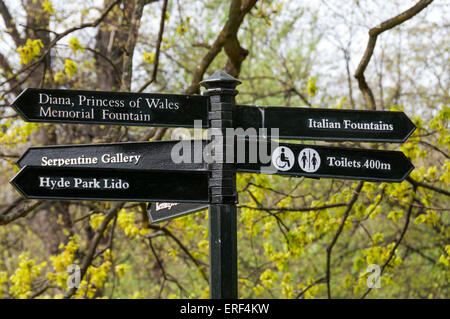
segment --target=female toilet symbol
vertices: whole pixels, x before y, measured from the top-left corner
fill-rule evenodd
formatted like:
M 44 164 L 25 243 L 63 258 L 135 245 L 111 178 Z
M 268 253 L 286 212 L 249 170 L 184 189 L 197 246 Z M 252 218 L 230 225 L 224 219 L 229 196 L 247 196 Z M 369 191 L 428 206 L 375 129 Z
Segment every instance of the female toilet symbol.
M 298 160 L 300 168 L 304 171 L 310 173 L 315 172 L 319 169 L 321 162 L 320 156 L 319 156 L 318 152 L 313 149 L 309 148 L 305 148 L 299 153 Z

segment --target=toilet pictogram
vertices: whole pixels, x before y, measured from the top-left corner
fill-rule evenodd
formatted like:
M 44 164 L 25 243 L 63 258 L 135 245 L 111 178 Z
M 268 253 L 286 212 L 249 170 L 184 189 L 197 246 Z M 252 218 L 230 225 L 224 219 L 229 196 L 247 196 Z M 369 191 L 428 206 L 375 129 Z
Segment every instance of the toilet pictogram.
M 321 162 L 321 160 L 318 152 L 313 149 L 309 148 L 304 148 L 299 154 L 298 160 L 300 168 L 304 171 L 310 173 L 315 172 L 319 169 Z

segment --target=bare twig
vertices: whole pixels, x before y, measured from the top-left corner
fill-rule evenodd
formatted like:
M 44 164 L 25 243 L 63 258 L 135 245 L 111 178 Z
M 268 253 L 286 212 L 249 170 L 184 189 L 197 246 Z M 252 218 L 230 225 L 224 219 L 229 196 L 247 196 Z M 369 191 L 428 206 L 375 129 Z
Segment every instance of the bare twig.
M 143 11 L 144 7 L 148 2 L 148 0 L 138 0 L 135 5 L 133 11 L 131 20 L 126 44 L 125 48 L 125 52 L 122 70 L 123 72 L 122 74 L 120 90 L 123 91 L 129 91 L 131 87 L 132 71 L 132 67 L 133 57 L 138 36 L 138 33 L 141 21 Z
M 13 213 L 6 213 L 10 210 L 8 209 L 0 215 L 0 225 L 4 225 L 10 223 L 15 220 L 19 218 L 23 217 L 27 215 L 38 207 L 44 202 L 42 201 L 37 201 L 37 202 L 30 206 L 16 211 Z M 14 207 L 16 206 L 15 204 Z
M 10 34 L 17 46 L 23 45 L 24 41 L 17 30 L 15 22 L 10 13 L 3 0 L 0 0 L 0 14 L 1 14 L 6 27 L 7 32 Z
M 94 237 L 90 243 L 88 249 L 87 253 L 83 260 L 82 264 L 80 268 L 80 277 L 82 280 L 86 273 L 88 268 L 91 264 L 96 251 L 98 245 L 110 221 L 115 217 L 119 210 L 123 207 L 124 203 L 120 202 L 115 205 L 105 216 L 98 229 Z M 75 287 L 68 290 L 64 296 L 65 300 L 71 297 L 76 293 L 77 289 Z
M 226 50 L 228 51 L 231 46 L 236 45 L 236 38 L 239 28 L 243 21 L 244 17 L 251 9 L 256 4 L 256 0 L 247 1 L 241 9 L 241 0 L 233 0 L 230 5 L 230 9 L 228 19 L 220 33 L 212 45 L 195 70 L 190 86 L 185 91 L 186 94 L 192 94 L 199 91 L 199 83 L 207 69 L 214 59 L 221 51 L 227 42 L 231 40 L 230 47 Z M 231 52 L 232 58 L 229 59 L 233 60 L 233 67 L 235 68 L 239 65 L 235 64 L 243 58 L 239 56 L 234 57 Z M 232 75 L 236 76 L 233 71 L 227 70 Z
M 283 211 L 290 212 L 302 212 L 313 211 L 322 210 L 326 209 L 340 207 L 349 205 L 346 203 L 336 203 L 338 204 L 333 204 L 314 207 L 300 207 L 294 208 L 266 207 L 254 207 L 246 205 L 240 205 L 236 207 L 241 208 L 246 208 L 259 211 L 268 211 L 285 212 Z
M 427 188 L 436 192 L 439 193 L 449 196 L 450 196 L 450 192 L 446 190 L 440 188 L 415 180 L 409 176 L 405 179 L 409 182 L 416 187 L 420 187 Z
M 412 194 L 411 195 L 410 205 L 407 213 L 404 226 L 397 241 L 396 241 L 394 246 L 390 253 L 389 257 L 388 258 L 384 264 L 382 265 L 381 270 L 379 274 L 380 279 L 385 269 L 389 263 L 395 255 L 397 249 L 404 237 L 409 225 L 412 212 L 413 208 L 413 203 L 415 198 L 417 187 L 418 186 L 414 186 L 414 189 Z M 366 292 L 361 296 L 362 299 L 366 297 L 372 290 L 374 288 L 368 288 Z
M 160 49 L 162 41 L 163 36 L 166 17 L 167 6 L 168 0 L 164 0 L 161 13 L 160 26 L 157 39 L 155 55 L 153 67 L 153 71 L 151 77 L 138 91 L 138 92 L 142 92 L 143 91 L 152 83 L 157 80 L 157 74 L 159 63 Z
M 346 221 L 353 207 L 359 196 L 364 183 L 362 180 L 358 185 L 352 197 L 347 205 L 347 208 L 343 216 L 340 224 L 338 228 L 326 250 L 327 254 L 326 261 L 326 276 L 327 294 L 329 299 L 331 299 L 331 289 L 330 285 L 331 273 L 331 256 L 332 250 L 336 243 L 344 227 Z
M 396 16 L 383 22 L 377 26 L 369 30 L 369 38 L 366 49 L 362 58 L 354 75 L 358 82 L 359 87 L 362 92 L 367 104 L 369 108 L 375 110 L 376 108 L 376 102 L 372 91 L 368 85 L 365 78 L 364 73 L 370 61 L 374 51 L 378 35 L 397 26 L 413 17 L 429 5 L 434 0 L 420 0 L 416 5 Z
M 115 5 L 116 5 L 122 0 L 116 0 L 110 4 L 106 10 L 94 21 L 90 23 L 85 23 L 78 26 L 70 28 L 61 33 L 58 33 L 55 37 L 49 44 L 46 48 L 44 52 L 39 57 L 36 61 L 28 65 L 17 72 L 12 76 L 4 81 L 0 83 L 0 87 L 1 86 L 17 78 L 21 74 L 31 69 L 31 74 L 35 70 L 46 57 L 50 52 L 50 51 L 56 44 L 59 41 L 66 36 L 76 31 L 89 27 L 94 27 L 98 26 Z M 2 95 L 5 95 L 12 91 L 12 89 L 7 92 Z M 19 84 L 23 82 L 22 80 Z

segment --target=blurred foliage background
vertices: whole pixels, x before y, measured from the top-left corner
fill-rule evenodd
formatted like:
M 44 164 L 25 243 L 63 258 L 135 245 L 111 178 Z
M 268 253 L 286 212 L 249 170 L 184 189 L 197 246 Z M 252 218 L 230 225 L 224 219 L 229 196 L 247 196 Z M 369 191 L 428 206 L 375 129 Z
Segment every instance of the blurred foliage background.
M 240 173 L 237 181 L 239 194 L 238 229 L 239 296 L 245 298 L 448 298 L 450 257 L 449 202 L 450 195 L 449 126 L 449 4 L 444 1 L 319 0 L 315 1 L 261 0 L 113 0 L 91 0 L 72 2 L 56 0 L 0 0 L 0 298 L 209 298 L 208 212 L 204 211 L 157 225 L 149 224 L 145 204 L 74 201 L 69 202 L 25 200 L 7 183 L 18 170 L 13 163 L 29 146 L 134 141 L 169 140 L 174 133 L 173 129 L 115 126 L 25 123 L 9 105 L 25 87 L 199 94 L 199 81 L 221 68 L 242 81 L 237 98 L 239 104 L 358 109 L 403 110 L 417 125 L 416 131 L 405 144 L 312 142 L 325 145 L 402 150 L 417 167 L 403 183 L 379 183 L 324 179 L 320 180 Z M 80 289 L 67 289 L 68 266 L 78 264 L 83 274 Z M 367 285 L 374 263 L 381 271 L 380 288 L 370 289 Z

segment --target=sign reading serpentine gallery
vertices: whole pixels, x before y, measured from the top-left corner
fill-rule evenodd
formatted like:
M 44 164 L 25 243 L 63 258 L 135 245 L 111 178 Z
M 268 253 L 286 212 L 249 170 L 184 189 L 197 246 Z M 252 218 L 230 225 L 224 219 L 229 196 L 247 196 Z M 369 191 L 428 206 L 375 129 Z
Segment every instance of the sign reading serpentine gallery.
M 40 89 L 26 88 L 13 103 L 16 110 L 26 121 L 39 122 L 49 122 L 93 124 L 133 125 L 154 126 L 174 126 L 193 127 L 195 120 L 201 120 L 205 126 L 207 122 L 208 98 L 200 95 L 156 94 L 120 92 L 86 91 L 80 90 Z
M 198 148 L 202 151 L 202 141 L 190 140 L 186 141 L 169 141 L 141 142 L 98 144 L 69 145 L 55 146 L 31 147 L 19 158 L 16 164 L 20 169 L 26 166 L 37 166 L 58 168 L 63 167 L 109 168 L 151 170 L 192 171 L 207 171 L 206 163 L 201 160 L 197 160 L 193 151 L 189 156 L 189 158 L 184 155 L 185 162 L 175 163 L 172 159 L 172 150 L 177 144 L 180 149 L 194 149 Z

